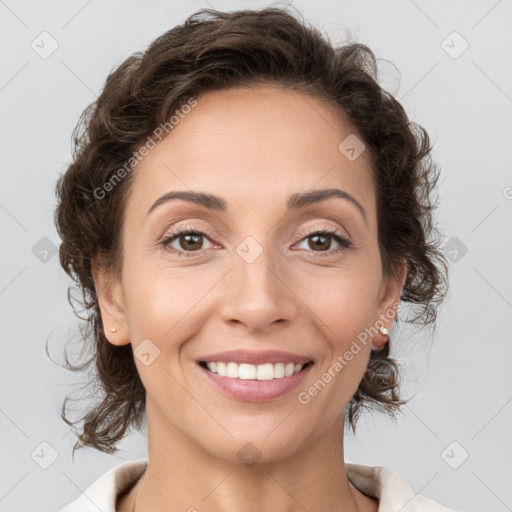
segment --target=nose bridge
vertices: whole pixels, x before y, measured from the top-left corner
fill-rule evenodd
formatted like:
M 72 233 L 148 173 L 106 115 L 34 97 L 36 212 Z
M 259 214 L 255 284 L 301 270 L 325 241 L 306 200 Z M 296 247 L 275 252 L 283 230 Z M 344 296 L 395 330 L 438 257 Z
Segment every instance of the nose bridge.
M 228 278 L 223 314 L 225 320 L 242 322 L 252 329 L 261 329 L 279 320 L 290 319 L 294 311 L 293 296 L 283 283 L 283 277 L 279 277 L 279 267 L 276 263 L 278 256 L 271 253 L 272 249 L 261 244 L 252 237 L 246 237 L 236 248 L 236 252 L 233 256 L 233 268 Z

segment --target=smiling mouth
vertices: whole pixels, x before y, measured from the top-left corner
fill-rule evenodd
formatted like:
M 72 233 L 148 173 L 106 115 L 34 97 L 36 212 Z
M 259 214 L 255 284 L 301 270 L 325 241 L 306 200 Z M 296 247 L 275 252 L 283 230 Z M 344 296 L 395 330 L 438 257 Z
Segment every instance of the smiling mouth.
M 199 361 L 199 365 L 206 370 L 217 375 L 231 379 L 265 381 L 285 378 L 298 374 L 313 364 L 313 360 L 304 364 L 284 363 L 267 363 L 256 365 L 246 363 L 226 362 L 215 362 Z

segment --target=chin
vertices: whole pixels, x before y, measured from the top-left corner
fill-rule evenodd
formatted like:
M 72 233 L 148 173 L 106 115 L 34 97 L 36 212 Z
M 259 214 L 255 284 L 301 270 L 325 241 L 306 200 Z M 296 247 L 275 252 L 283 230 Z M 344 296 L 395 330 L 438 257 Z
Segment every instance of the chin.
M 292 414 L 289 418 L 282 421 L 286 414 L 277 420 L 268 421 L 248 420 L 246 426 L 239 424 L 237 430 L 226 429 L 234 436 L 230 437 L 224 430 L 222 436 L 213 436 L 206 439 L 198 439 L 194 442 L 199 442 L 208 453 L 218 459 L 251 467 L 256 464 L 268 464 L 288 458 L 300 451 L 301 447 L 310 442 L 308 434 L 311 430 L 303 424 L 299 428 L 291 419 Z

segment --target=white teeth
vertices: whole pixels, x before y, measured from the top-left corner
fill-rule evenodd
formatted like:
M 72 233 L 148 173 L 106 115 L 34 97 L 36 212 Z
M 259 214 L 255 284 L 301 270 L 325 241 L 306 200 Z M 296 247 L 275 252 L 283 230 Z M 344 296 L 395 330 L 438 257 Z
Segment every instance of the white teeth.
M 237 363 L 233 362 L 228 362 L 226 368 L 226 376 L 230 378 L 238 378 L 239 374 L 238 373 L 238 367 Z
M 274 372 L 274 378 L 283 378 L 285 375 L 285 367 L 284 363 L 276 363 L 273 368 Z
M 265 363 L 267 364 L 258 365 L 257 368 L 257 372 L 256 379 L 259 380 L 272 380 L 274 377 L 274 368 L 273 364 L 269 363 Z
M 238 378 L 241 379 L 248 380 L 252 379 L 252 380 L 256 379 L 257 374 L 257 370 L 255 365 L 249 364 L 240 364 L 238 368 Z
M 238 378 L 244 380 L 269 380 L 292 376 L 300 371 L 304 365 L 290 363 L 286 364 L 281 362 L 273 364 L 269 363 L 255 365 L 244 363 L 239 364 L 235 362 L 207 362 L 206 365 L 210 372 L 217 373 L 221 376 L 229 378 Z

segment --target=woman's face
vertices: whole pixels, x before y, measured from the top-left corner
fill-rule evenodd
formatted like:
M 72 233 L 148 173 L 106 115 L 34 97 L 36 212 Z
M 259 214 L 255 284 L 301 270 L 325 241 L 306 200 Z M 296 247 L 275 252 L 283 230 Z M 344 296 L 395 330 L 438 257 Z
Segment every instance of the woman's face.
M 354 145 L 353 131 L 340 115 L 318 99 L 279 87 L 260 86 L 250 89 L 242 87 L 204 94 L 164 139 L 151 149 L 137 166 L 125 213 L 121 280 L 100 273 L 96 276 L 105 330 L 111 343 L 132 343 L 138 370 L 147 393 L 147 415 L 150 438 L 157 435 L 160 443 L 180 439 L 211 455 L 235 462 L 245 450 L 254 450 L 262 460 L 276 460 L 302 450 L 326 435 L 340 436 L 344 409 L 355 392 L 366 369 L 372 345 L 377 349 L 387 341 L 384 335 L 362 336 L 377 324 L 391 328 L 392 306 L 400 296 L 401 281 L 383 276 L 377 238 L 376 193 L 365 151 L 354 159 L 361 148 Z M 171 192 L 203 194 L 217 198 L 203 204 L 167 196 Z M 208 370 L 201 361 L 229 363 L 226 377 Z M 281 376 L 293 365 L 311 361 L 294 376 Z M 338 195 L 320 196 L 326 190 L 339 190 Z M 175 235 L 186 227 L 197 234 Z

